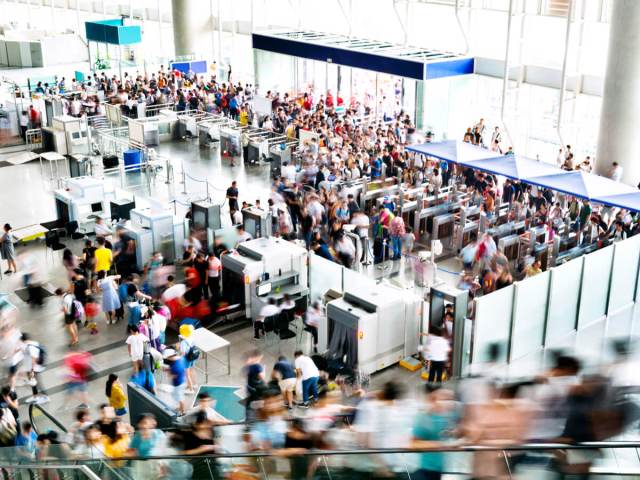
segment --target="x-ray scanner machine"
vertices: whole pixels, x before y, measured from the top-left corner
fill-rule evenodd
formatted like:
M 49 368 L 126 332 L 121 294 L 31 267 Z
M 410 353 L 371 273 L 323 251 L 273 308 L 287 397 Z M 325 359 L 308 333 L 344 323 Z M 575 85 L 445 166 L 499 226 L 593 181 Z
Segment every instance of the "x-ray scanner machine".
M 222 256 L 223 276 L 223 283 L 224 289 L 231 297 L 226 299 L 229 303 L 244 305 L 246 316 L 250 318 L 256 318 L 263 303 L 255 300 L 271 293 L 265 289 L 298 295 L 306 295 L 308 287 L 308 253 L 306 249 L 283 239 L 272 237 L 263 237 L 240 243 L 236 250 Z
M 356 369 L 365 374 L 370 374 L 394 364 L 408 356 L 416 354 L 418 350 L 421 313 L 420 298 L 408 292 L 389 286 L 378 284 L 372 288 L 354 287 L 348 288 L 342 297 L 328 302 L 326 320 L 321 324 L 319 334 L 319 344 L 327 346 L 329 358 L 342 360 L 348 368 Z

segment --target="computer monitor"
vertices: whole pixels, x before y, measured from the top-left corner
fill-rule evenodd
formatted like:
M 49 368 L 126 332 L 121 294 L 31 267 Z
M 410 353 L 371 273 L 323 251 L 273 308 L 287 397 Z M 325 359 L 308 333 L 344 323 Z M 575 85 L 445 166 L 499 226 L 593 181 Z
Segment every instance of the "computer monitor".
M 266 295 L 271 292 L 272 286 L 271 282 L 267 283 L 261 284 L 257 286 L 257 294 L 258 296 L 262 296 Z
M 101 201 L 96 203 L 92 203 L 91 205 L 91 209 L 92 213 L 97 213 L 102 212 L 103 208 Z

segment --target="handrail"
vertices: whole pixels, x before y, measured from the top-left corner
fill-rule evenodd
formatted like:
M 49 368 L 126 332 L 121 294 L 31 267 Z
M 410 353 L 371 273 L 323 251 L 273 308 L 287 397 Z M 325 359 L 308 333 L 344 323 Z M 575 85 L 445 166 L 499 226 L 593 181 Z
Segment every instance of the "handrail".
M 23 464 L 17 463 L 15 464 L 4 464 L 0 465 L 1 469 L 30 470 L 66 470 L 68 469 L 81 471 L 89 480 L 101 480 L 101 478 L 96 474 L 86 465 L 62 464 L 35 463 L 29 464 Z
M 61 423 L 55 418 L 47 411 L 39 405 L 32 403 L 29 407 L 28 411 L 29 417 L 29 421 L 34 428 L 35 434 L 44 433 L 37 431 L 36 424 L 33 417 L 33 412 L 36 407 L 53 423 L 64 433 L 69 433 L 65 426 Z
M 374 448 L 355 450 L 333 450 L 311 449 L 296 454 L 300 456 L 337 456 L 405 454 L 434 453 L 454 453 L 495 452 L 532 451 L 541 452 L 559 450 L 590 450 L 606 448 L 616 449 L 631 448 L 640 448 L 640 442 L 586 442 L 573 444 L 557 443 L 532 443 L 500 446 L 490 445 L 457 445 L 428 448 Z M 273 455 L 282 450 L 265 450 L 263 451 L 241 452 L 228 452 L 205 455 L 185 455 L 181 454 L 161 456 L 127 456 L 110 458 L 109 461 L 124 460 L 138 461 L 176 459 L 192 460 L 198 458 L 208 458 L 212 459 L 221 458 L 259 458 Z M 56 461 L 65 461 L 65 459 L 56 459 Z M 77 462 L 76 458 L 70 461 Z

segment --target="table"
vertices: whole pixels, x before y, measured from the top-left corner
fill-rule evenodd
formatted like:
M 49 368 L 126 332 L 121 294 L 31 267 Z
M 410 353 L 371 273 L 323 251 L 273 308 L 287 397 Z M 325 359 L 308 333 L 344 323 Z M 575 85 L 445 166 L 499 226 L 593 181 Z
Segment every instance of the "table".
M 44 237 L 49 230 L 45 227 L 39 224 L 31 225 L 11 230 L 12 235 L 17 241 L 26 242 L 34 240 L 38 238 Z
M 194 344 L 199 350 L 203 352 L 205 361 L 205 383 L 208 384 L 208 359 L 211 353 L 222 348 L 226 347 L 227 351 L 227 364 L 228 376 L 231 372 L 230 365 L 230 342 L 212 332 L 205 328 L 199 328 L 194 330 L 191 338 Z M 219 360 L 212 356 L 215 360 Z
M 42 172 L 42 161 L 43 159 L 49 162 L 50 168 L 50 179 L 59 178 L 59 169 L 58 165 L 59 161 L 66 161 L 66 157 L 56 152 L 45 152 L 40 155 L 40 167 Z M 56 175 L 54 178 L 53 170 L 53 166 L 54 162 L 56 166 Z

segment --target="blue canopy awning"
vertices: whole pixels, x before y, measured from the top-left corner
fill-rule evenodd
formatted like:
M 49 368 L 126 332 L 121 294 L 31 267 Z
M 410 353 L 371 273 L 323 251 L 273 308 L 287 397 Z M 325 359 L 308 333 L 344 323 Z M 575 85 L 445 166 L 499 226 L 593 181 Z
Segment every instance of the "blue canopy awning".
M 516 155 L 499 155 L 489 150 L 461 141 L 450 140 L 439 142 L 432 142 L 408 146 L 407 150 L 464 166 L 517 180 L 561 192 L 570 195 L 603 204 L 640 212 L 640 191 L 633 187 L 604 177 L 579 171 L 565 171 L 551 164 Z
M 506 155 L 501 157 L 488 159 L 459 162 L 462 165 L 517 180 L 525 181 L 529 178 L 546 175 L 566 174 L 569 173 L 551 164 L 532 159 L 525 157 L 514 155 Z
M 406 147 L 407 150 L 417 153 L 433 157 L 442 160 L 455 163 L 461 163 L 469 161 L 493 158 L 499 158 L 503 156 L 499 154 L 469 143 L 453 140 L 447 141 L 419 144 Z
M 595 198 L 593 201 L 599 203 L 629 210 L 640 212 L 640 191 L 636 191 L 630 193 L 614 195 L 607 195 Z
M 598 175 L 586 173 L 582 171 L 575 171 L 558 174 L 533 177 L 528 179 L 527 182 L 536 185 L 548 188 L 578 197 L 590 200 L 594 200 L 598 197 L 609 195 L 616 195 L 630 193 L 637 190 L 627 185 Z

